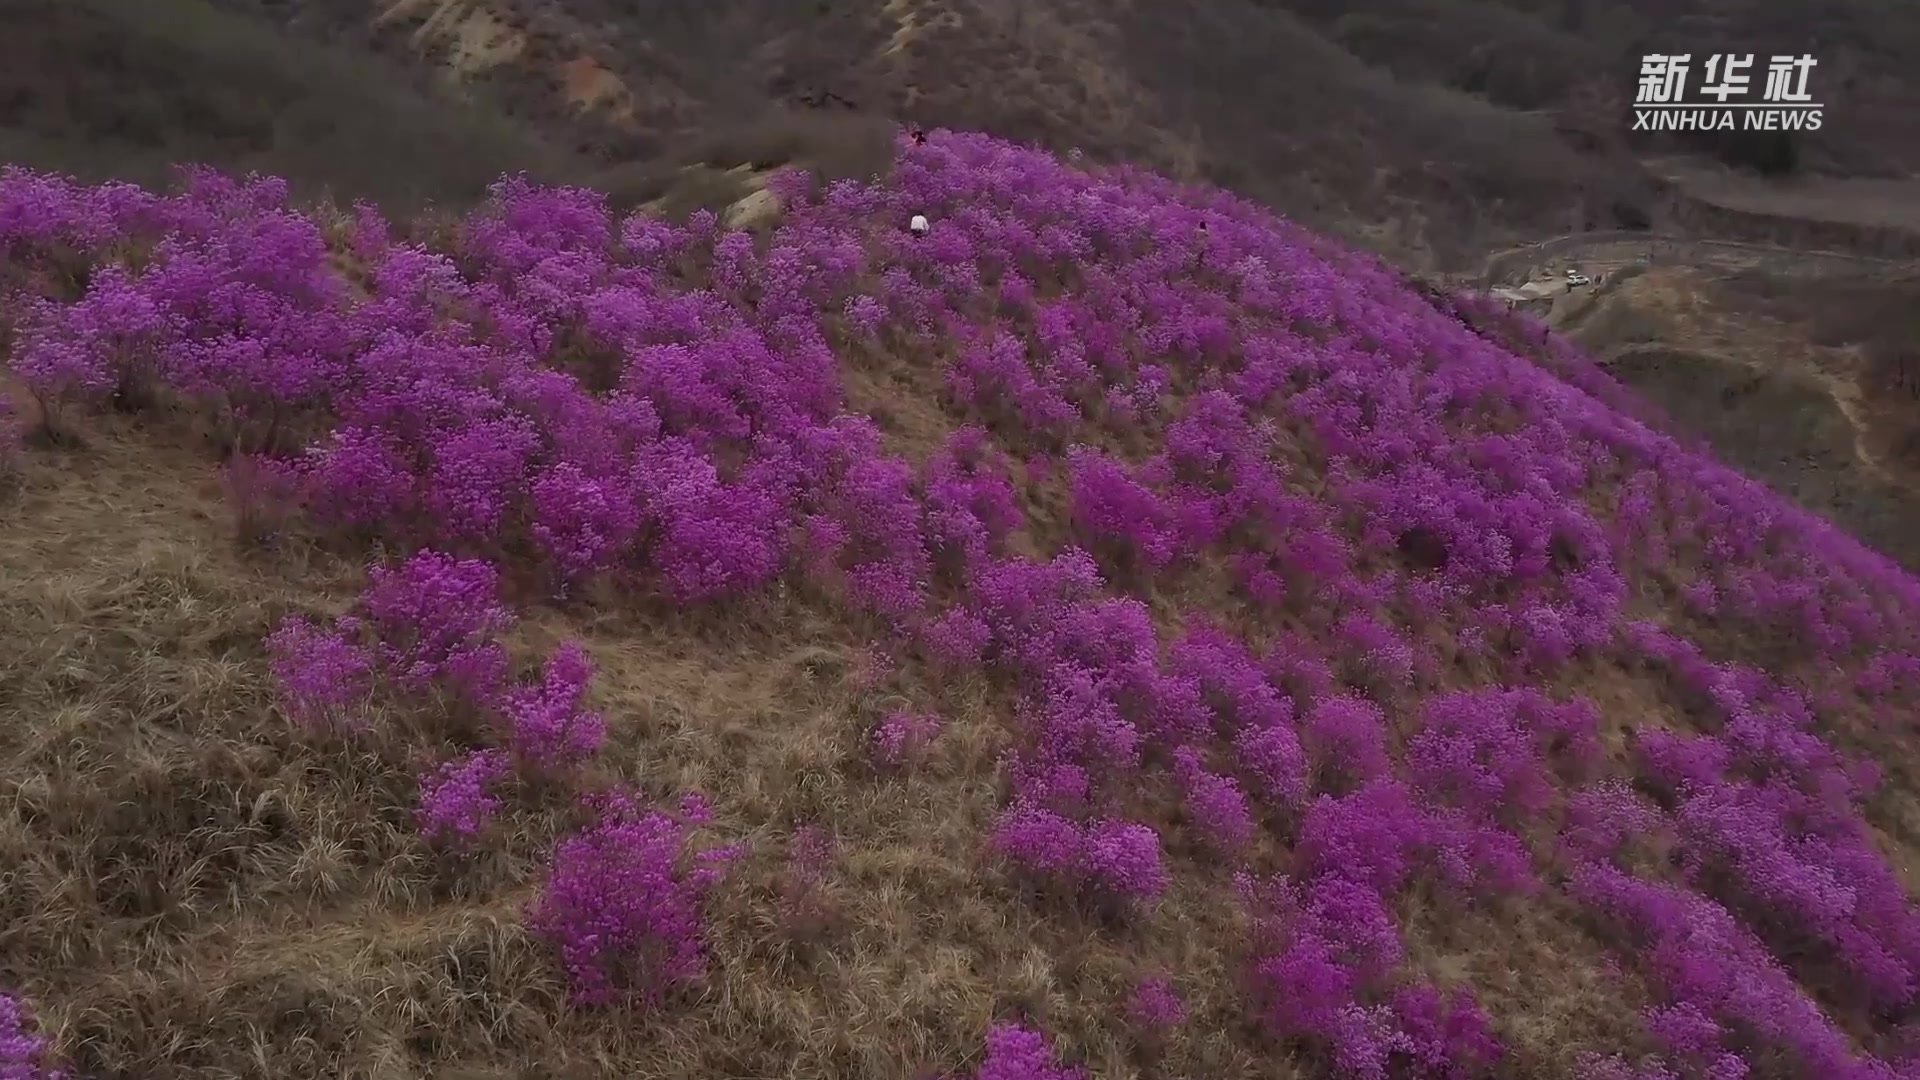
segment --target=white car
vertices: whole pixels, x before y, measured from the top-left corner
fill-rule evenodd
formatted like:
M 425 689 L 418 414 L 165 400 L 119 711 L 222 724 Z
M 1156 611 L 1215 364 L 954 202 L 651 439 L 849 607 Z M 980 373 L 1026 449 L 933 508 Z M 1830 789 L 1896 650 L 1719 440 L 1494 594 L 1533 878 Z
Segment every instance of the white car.
M 1566 273 L 1566 280 L 1569 287 L 1574 288 L 1592 284 L 1591 278 L 1573 269 L 1568 269 Z

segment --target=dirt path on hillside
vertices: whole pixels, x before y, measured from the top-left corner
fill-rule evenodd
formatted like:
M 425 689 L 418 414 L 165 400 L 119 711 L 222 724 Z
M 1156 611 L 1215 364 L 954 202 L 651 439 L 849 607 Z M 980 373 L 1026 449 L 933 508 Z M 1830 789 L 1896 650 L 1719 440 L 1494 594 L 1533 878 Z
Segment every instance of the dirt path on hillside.
M 1720 287 L 1729 277 L 1753 273 L 1799 281 L 1847 275 L 1902 276 L 1920 271 L 1920 263 L 1852 253 L 1632 232 L 1567 234 L 1487 254 L 1477 278 L 1466 276 L 1458 283 L 1504 296 L 1521 296 L 1555 330 L 1581 343 L 1604 365 L 1633 371 L 1640 359 L 1664 355 L 1671 363 L 1688 356 L 1765 377 L 1785 377 L 1829 404 L 1808 397 L 1805 408 L 1789 408 L 1776 419 L 1783 439 L 1809 416 L 1829 407 L 1851 429 L 1847 438 L 1857 472 L 1903 498 L 1920 497 L 1920 485 L 1874 451 L 1859 358 L 1852 349 L 1817 346 L 1798 328 L 1731 301 Z M 1676 379 L 1710 395 L 1696 403 L 1703 409 L 1726 409 L 1725 393 L 1739 393 L 1732 383 L 1713 391 L 1708 380 L 1640 371 L 1629 383 L 1649 378 Z M 1592 285 L 1568 290 L 1564 274 L 1574 268 L 1592 279 Z
M 1612 231 L 1566 234 L 1487 254 L 1479 273 L 1467 277 L 1480 288 L 1523 282 L 1540 270 L 1572 265 L 1597 280 L 1628 265 L 1689 265 L 1734 271 L 1758 269 L 1788 276 L 1815 276 L 1872 269 L 1899 271 L 1920 266 L 1913 261 L 1834 251 L 1794 248 L 1738 241 L 1691 238 L 1630 231 Z
M 1877 228 L 1920 230 L 1920 177 L 1858 177 L 1808 176 L 1768 179 L 1683 158 L 1660 158 L 1644 161 L 1650 172 L 1671 184 L 1689 198 L 1739 212 Z
M 1638 354 L 1697 355 L 1760 375 L 1785 374 L 1790 380 L 1825 399 L 1850 428 L 1848 443 L 1860 469 L 1878 481 L 1908 493 L 1920 495 L 1914 484 L 1874 451 L 1863 406 L 1858 357 L 1849 349 L 1817 346 L 1800 338 L 1793 329 L 1743 312 L 1725 310 L 1715 299 L 1715 276 L 1725 268 L 1711 265 L 1659 268 L 1624 277 L 1615 293 L 1597 295 L 1585 306 L 1559 305 L 1550 320 L 1557 330 L 1586 344 L 1602 364 L 1612 368 Z M 1610 342 L 1588 329 L 1611 308 L 1629 308 L 1658 328 L 1653 341 Z M 1791 417 L 1782 417 L 1782 430 L 1792 429 Z

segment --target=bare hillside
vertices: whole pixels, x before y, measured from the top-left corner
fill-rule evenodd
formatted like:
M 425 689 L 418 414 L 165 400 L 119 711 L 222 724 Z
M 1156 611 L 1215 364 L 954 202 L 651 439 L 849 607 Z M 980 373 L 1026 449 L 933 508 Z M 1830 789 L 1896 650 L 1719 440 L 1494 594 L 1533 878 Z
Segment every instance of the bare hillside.
M 844 0 L 815 4 L 566 4 L 444 2 L 265 4 L 244 0 L 165 0 L 133 10 L 106 0 L 61 4 L 7 0 L 15 18 L 41 27 L 13 70 L 21 88 L 0 120 L 17 132 L 18 157 L 59 167 L 126 172 L 143 161 L 195 156 L 231 166 L 281 159 L 283 171 L 357 191 L 378 191 L 385 139 L 414 186 L 469 197 L 461 162 L 542 166 L 550 176 L 578 175 L 574 154 L 602 169 L 595 182 L 650 197 L 673 182 L 673 166 L 802 160 L 859 176 L 895 121 L 977 128 L 1224 184 L 1412 259 L 1453 258 L 1481 241 L 1653 213 L 1653 193 L 1627 156 L 1570 147 L 1548 115 L 1519 113 L 1447 85 L 1399 81 L 1390 70 L 1367 64 L 1288 11 L 1251 5 L 1008 3 L 997 0 Z M 497 127 L 490 140 L 432 133 L 420 110 L 445 110 L 456 126 Z M 159 87 L 143 105 L 114 79 Z M 291 32 L 279 38 L 263 15 Z
M 616 162 L 684 154 L 718 132 L 781 126 L 782 109 L 814 110 L 985 130 L 1223 184 L 1406 260 L 1451 265 L 1481 247 L 1530 234 L 1665 222 L 1686 195 L 1641 168 L 1635 156 L 1684 150 L 1754 167 L 1845 176 L 1904 176 L 1916 170 L 1915 86 L 1904 61 L 1920 41 L 1920 22 L 1899 6 L 1855 0 L 1840 4 L 1595 3 L 1584 0 L 1393 0 L 1355 12 L 1316 0 L 1106 4 L 1075 0 L 822 0 L 816 3 L 711 6 L 668 2 L 557 5 L 533 0 L 343 0 L 293 6 L 221 0 L 236 11 L 270 10 L 305 35 L 354 42 L 426 68 L 544 130 L 563 129 L 582 146 Z M 1823 132 L 1776 146 L 1745 139 L 1645 142 L 1629 137 L 1627 107 L 1641 54 L 1659 51 L 1812 51 L 1821 57 L 1819 85 L 1833 115 Z
M 1628 3 L 1393 0 L 1358 13 L 1310 0 L 1104 4 L 1073 0 L 823 0 L 800 4 L 550 3 L 537 0 L 163 0 L 131 7 L 105 0 L 7 0 L 0 13 L 36 28 L 9 72 L 16 88 L 0 101 L 0 131 L 21 159 L 57 167 L 153 176 L 183 156 L 239 167 L 263 164 L 352 193 L 471 199 L 476 177 L 502 166 L 587 179 L 637 204 L 677 187 L 715 204 L 740 191 L 681 167 L 802 162 L 840 174 L 865 175 L 884 157 L 888 126 L 900 122 L 979 129 L 1225 185 L 1409 264 L 1457 268 L 1488 247 L 1563 231 L 1621 227 L 1780 235 L 1776 218 L 1731 216 L 1705 193 L 1646 169 L 1640 156 L 1682 152 L 1823 176 L 1903 177 L 1913 172 L 1915 86 L 1898 59 L 1915 32 L 1902 8 L 1857 1 L 1813 11 L 1790 5 L 1643 7 Z M 1643 51 L 1814 50 L 1832 117 L 1822 132 L 1793 141 L 1791 159 L 1747 142 L 1641 143 L 1628 136 L 1627 104 Z M 1871 228 L 1840 239 L 1872 245 Z

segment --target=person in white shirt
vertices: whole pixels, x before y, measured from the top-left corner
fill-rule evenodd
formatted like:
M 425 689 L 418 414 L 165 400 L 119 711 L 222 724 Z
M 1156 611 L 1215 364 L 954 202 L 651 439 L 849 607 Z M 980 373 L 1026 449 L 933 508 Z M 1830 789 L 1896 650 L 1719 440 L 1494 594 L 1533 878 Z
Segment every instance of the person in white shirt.
M 931 227 L 928 220 L 924 215 L 916 214 L 910 219 L 909 229 L 916 236 L 925 236 Z

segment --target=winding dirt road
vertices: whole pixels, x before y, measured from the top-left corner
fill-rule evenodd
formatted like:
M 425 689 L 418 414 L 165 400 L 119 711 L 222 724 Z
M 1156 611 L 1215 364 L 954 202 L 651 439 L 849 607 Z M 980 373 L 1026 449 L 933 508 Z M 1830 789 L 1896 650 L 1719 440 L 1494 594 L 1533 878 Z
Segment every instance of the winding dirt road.
M 1479 274 L 1464 276 L 1463 282 L 1483 289 L 1523 283 L 1544 266 L 1572 264 L 1596 280 L 1625 266 L 1669 264 L 1734 270 L 1760 269 L 1787 276 L 1821 276 L 1852 271 L 1883 269 L 1890 272 L 1920 269 L 1920 262 L 1834 251 L 1793 248 L 1737 241 L 1680 237 L 1630 231 L 1599 231 L 1564 235 L 1487 254 Z
M 1635 303 L 1622 289 L 1646 299 L 1653 292 L 1665 291 L 1701 271 L 1723 274 L 1760 271 L 1775 277 L 1809 279 L 1831 276 L 1871 274 L 1902 278 L 1920 273 L 1920 261 L 1737 241 L 1668 236 L 1641 232 L 1616 231 L 1566 234 L 1526 245 L 1489 252 L 1478 274 L 1459 275 L 1454 284 L 1545 306 L 1537 309 L 1559 332 L 1579 338 L 1583 323 L 1612 303 Z M 1812 373 L 1855 430 L 1855 454 L 1868 472 L 1911 491 L 1913 484 L 1895 475 L 1869 446 L 1860 385 L 1855 378 L 1829 370 Z M 1629 343 L 1610 349 L 1602 348 L 1597 358 L 1606 364 L 1638 349 L 1660 347 L 1650 343 Z M 1574 290 L 1565 288 L 1563 271 L 1570 266 L 1592 278 L 1593 285 Z M 1663 280 L 1630 283 L 1659 274 Z M 1757 366 L 1750 356 L 1740 362 Z

